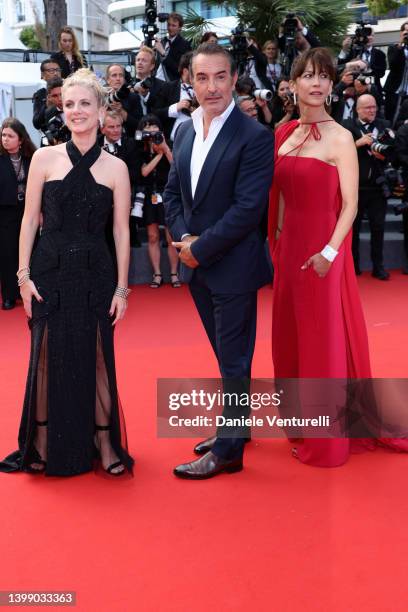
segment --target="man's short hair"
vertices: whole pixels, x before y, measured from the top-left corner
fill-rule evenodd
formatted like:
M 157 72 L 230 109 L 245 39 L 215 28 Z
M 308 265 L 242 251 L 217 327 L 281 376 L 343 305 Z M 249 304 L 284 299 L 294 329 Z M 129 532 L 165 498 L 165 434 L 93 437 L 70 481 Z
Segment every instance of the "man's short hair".
M 180 28 L 182 28 L 184 24 L 184 20 L 181 14 L 180 14 L 176 12 L 173 12 L 169 14 L 167 21 L 171 19 L 177 21 L 179 24 Z
M 180 76 L 181 76 L 184 69 L 190 69 L 191 60 L 193 53 L 192 51 L 188 51 L 182 55 L 179 62 L 178 71 Z
M 119 120 L 123 125 L 123 118 L 122 114 L 118 111 L 116 110 L 108 109 L 105 113 L 103 119 L 103 125 L 105 125 L 105 122 L 106 118 L 110 118 L 114 120 Z
M 227 60 L 230 66 L 230 72 L 231 76 L 235 74 L 237 70 L 236 63 L 232 55 L 223 47 L 216 43 L 203 43 L 196 48 L 192 54 L 190 64 L 190 72 L 193 76 L 193 67 L 194 59 L 200 54 L 210 56 L 220 55 L 224 56 Z
M 125 75 L 125 67 L 120 64 L 116 63 L 112 63 L 108 65 L 106 69 L 105 78 L 108 79 L 109 77 L 109 72 L 112 67 L 117 66 L 121 68 L 124 77 Z
M 142 52 L 149 54 L 151 56 L 152 62 L 155 62 L 155 51 L 151 48 L 147 46 L 141 46 L 137 54 L 137 55 Z
M 45 71 L 46 66 L 49 64 L 53 64 L 59 67 L 60 68 L 59 63 L 54 60 L 50 58 L 43 60 L 40 65 L 40 69 L 41 73 Z
M 47 94 L 49 94 L 53 89 L 58 88 L 63 86 L 63 79 L 62 79 L 58 77 L 51 79 L 47 84 Z

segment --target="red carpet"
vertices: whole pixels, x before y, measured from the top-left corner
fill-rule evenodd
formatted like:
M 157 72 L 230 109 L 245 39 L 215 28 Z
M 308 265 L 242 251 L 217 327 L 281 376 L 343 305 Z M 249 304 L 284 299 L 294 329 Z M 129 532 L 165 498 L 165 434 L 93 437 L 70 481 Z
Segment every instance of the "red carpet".
M 156 439 L 155 402 L 156 377 L 216 377 L 217 367 L 186 289 L 174 290 L 167 286 L 157 291 L 136 287 L 131 296 L 127 318 L 118 329 L 116 344 L 119 388 L 125 412 L 131 451 L 137 457 L 134 479 L 109 479 L 93 473 L 66 479 L 0 474 L 0 529 L 1 539 L 0 590 L 77 591 L 77 610 L 88 612 L 153 612 L 297 611 L 406 611 L 408 598 L 408 492 L 408 457 L 381 450 L 352 457 L 346 466 L 332 470 L 307 467 L 292 459 L 287 441 L 265 439 L 248 445 L 244 472 L 203 482 L 181 482 L 171 475 L 172 466 L 192 457 L 193 439 Z M 395 271 L 390 282 L 381 283 L 364 274 L 359 281 L 367 319 L 374 372 L 378 376 L 408 376 L 408 278 Z M 22 307 L 10 312 L 0 312 L 1 457 L 15 449 L 27 366 L 29 338 Z M 272 290 L 264 289 L 260 295 L 259 333 L 254 365 L 255 377 L 271 377 L 270 332 Z

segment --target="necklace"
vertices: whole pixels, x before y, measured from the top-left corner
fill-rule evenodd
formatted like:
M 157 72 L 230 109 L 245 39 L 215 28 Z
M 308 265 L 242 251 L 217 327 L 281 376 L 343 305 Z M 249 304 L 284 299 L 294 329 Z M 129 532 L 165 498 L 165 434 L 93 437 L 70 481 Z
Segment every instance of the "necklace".
M 12 157 L 11 153 L 10 155 L 10 158 L 12 162 L 17 163 L 21 161 L 21 154 L 16 158 L 17 157 Z

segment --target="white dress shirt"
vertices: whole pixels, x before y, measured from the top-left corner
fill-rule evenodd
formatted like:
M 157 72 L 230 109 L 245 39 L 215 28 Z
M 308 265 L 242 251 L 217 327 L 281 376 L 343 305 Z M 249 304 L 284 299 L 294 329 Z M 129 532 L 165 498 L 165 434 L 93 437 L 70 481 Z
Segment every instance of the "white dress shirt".
M 192 151 L 190 168 L 191 174 L 191 187 L 193 198 L 195 193 L 200 174 L 207 156 L 218 135 L 226 121 L 235 107 L 235 102 L 233 99 L 226 110 L 220 115 L 212 119 L 207 136 L 204 140 L 204 134 L 203 111 L 202 106 L 196 109 L 191 116 L 196 134 Z

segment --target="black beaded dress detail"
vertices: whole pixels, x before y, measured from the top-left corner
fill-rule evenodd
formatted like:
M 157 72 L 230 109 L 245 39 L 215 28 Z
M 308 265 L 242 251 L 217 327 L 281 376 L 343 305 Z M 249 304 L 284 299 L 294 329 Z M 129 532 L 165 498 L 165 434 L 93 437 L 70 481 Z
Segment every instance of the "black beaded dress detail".
M 63 180 L 51 180 L 44 184 L 42 203 L 43 224 L 40 238 L 33 252 L 31 263 L 31 277 L 44 301 L 40 303 L 34 297 L 32 306 L 30 363 L 19 435 L 19 449 L 0 463 L 0 471 L 9 472 L 20 470 L 29 471 L 37 456 L 34 444 L 37 420 L 47 420 L 47 461 L 45 473 L 49 475 L 74 475 L 93 470 L 96 453 L 94 441 L 95 425 L 109 425 L 112 448 L 130 472 L 134 461 L 128 453 L 125 426 L 117 394 L 112 321 L 109 311 L 116 283 L 116 272 L 105 238 L 105 226 L 113 206 L 113 193 L 109 188 L 96 182 L 90 171 L 102 151 L 96 143 L 83 157 L 71 140 L 66 146 L 73 167 Z

